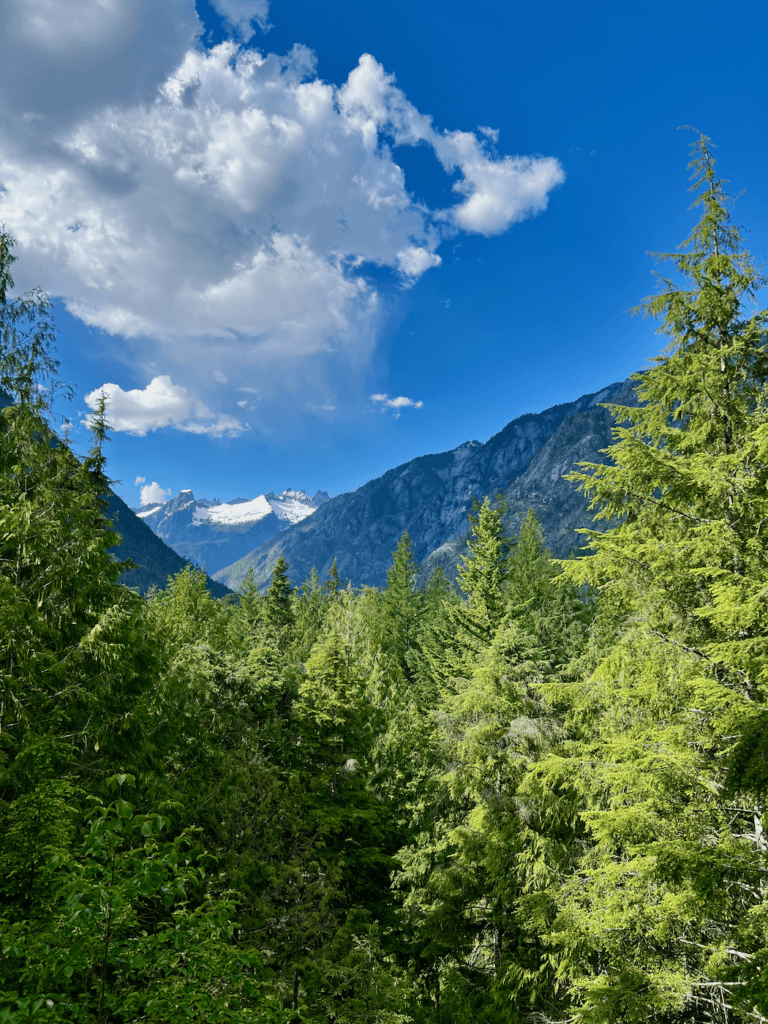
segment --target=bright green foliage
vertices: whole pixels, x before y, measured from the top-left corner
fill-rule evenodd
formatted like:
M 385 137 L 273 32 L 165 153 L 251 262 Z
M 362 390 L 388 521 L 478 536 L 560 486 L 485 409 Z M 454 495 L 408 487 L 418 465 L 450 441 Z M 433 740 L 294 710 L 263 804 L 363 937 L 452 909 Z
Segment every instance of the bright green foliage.
M 103 445 L 105 430 L 102 405 L 93 423 L 94 444 L 84 461 L 77 460 L 66 445 L 55 440 L 48 422 L 49 383 L 58 365 L 51 357 L 52 329 L 47 299 L 38 291 L 14 300 L 9 297 L 12 239 L 0 234 L 0 387 L 12 402 L 0 410 L 0 622 L 0 744 L 6 758 L 12 758 L 31 734 L 65 732 L 88 728 L 96 688 L 118 704 L 135 679 L 132 652 L 141 642 L 133 620 L 141 614 L 137 600 L 126 590 L 115 585 L 123 567 L 112 560 L 107 550 L 117 539 L 103 513 L 106 506 Z M 119 685 L 112 671 L 119 660 L 122 664 Z
M 540 748 L 547 746 L 555 727 L 543 714 L 537 691 L 545 670 L 541 651 L 517 623 L 502 626 L 469 678 L 457 682 L 456 692 L 446 698 L 437 718 L 443 767 L 432 797 L 444 806 L 439 816 L 425 808 L 418 848 L 401 855 L 405 868 L 401 880 L 410 889 L 405 905 L 413 916 L 426 975 L 440 976 L 443 993 L 442 1021 L 472 1021 L 485 1012 L 498 1020 L 519 1019 L 507 1008 L 509 987 L 515 983 L 520 964 L 520 947 L 528 962 L 535 961 L 536 935 L 524 936 L 526 922 L 518 920 L 517 907 L 521 884 L 514 864 L 524 847 L 526 831 L 517 809 L 518 784 Z
M 587 626 L 592 616 L 591 602 L 574 586 L 565 586 L 554 582 L 557 573 L 548 550 L 544 546 L 542 531 L 533 511 L 529 511 L 514 544 L 508 565 L 505 592 L 507 616 L 519 622 L 547 652 L 552 668 L 562 668 L 576 659 L 584 644 Z
M 327 580 L 323 585 L 326 591 L 330 596 L 336 593 L 341 589 L 341 582 L 338 571 L 337 563 L 337 559 L 334 557 L 332 564 L 328 572 Z
M 388 670 L 396 677 L 412 685 L 415 677 L 414 667 L 418 656 L 418 639 L 420 623 L 424 610 L 423 596 L 417 591 L 415 586 L 417 567 L 413 552 L 413 543 L 407 531 L 402 535 L 393 556 L 393 562 L 387 574 L 387 586 L 383 593 L 379 622 L 381 629 L 381 643 L 385 656 Z
M 104 779 L 136 742 L 141 729 L 135 710 L 146 673 L 155 663 L 144 624 L 144 606 L 137 596 L 116 584 L 123 567 L 107 553 L 116 538 L 105 516 L 104 413 L 102 402 L 92 425 L 93 447 L 81 462 L 51 430 L 49 406 L 56 361 L 50 355 L 53 331 L 47 299 L 39 292 L 11 299 L 11 238 L 0 235 L 0 386 L 12 403 L 0 410 L 0 855 L 0 895 L 11 921 L 41 913 L 53 897 L 43 869 L 48 850 L 66 851 L 75 836 L 82 790 L 77 775 L 87 775 L 89 789 L 98 791 Z
M 522 797 L 521 790 L 541 758 L 560 738 L 563 730 L 551 716 L 545 694 L 552 688 L 565 634 L 577 648 L 585 614 L 583 604 L 555 592 L 549 559 L 536 520 L 530 516 L 497 580 L 507 578 L 500 598 L 503 615 L 488 644 L 480 646 L 475 632 L 465 649 L 462 675 L 453 675 L 431 717 L 433 729 L 423 748 L 433 774 L 421 780 L 419 801 L 414 801 L 414 842 L 399 854 L 403 869 L 398 878 L 413 932 L 412 957 L 429 1010 L 424 1019 L 457 1022 L 487 1019 L 516 1022 L 553 986 L 553 972 L 541 970 L 546 952 L 539 927 L 540 917 L 523 900 L 530 886 L 529 850 L 541 841 L 536 829 L 541 811 L 539 798 Z M 461 623 L 472 614 L 472 606 L 450 610 L 451 618 Z M 507 546 L 500 538 L 495 557 Z
M 266 600 L 264 608 L 264 617 L 266 622 L 276 633 L 281 643 L 286 642 L 288 632 L 293 625 L 294 617 L 291 599 L 293 588 L 288 576 L 289 567 L 282 555 L 278 559 L 272 573 L 271 583 L 266 595 Z
M 702 653 L 742 674 L 739 690 L 758 685 L 765 657 L 760 618 L 755 602 L 763 572 L 764 552 L 760 529 L 766 510 L 766 390 L 768 355 L 765 347 L 768 316 L 764 311 L 748 315 L 744 307 L 763 282 L 750 255 L 743 250 L 739 231 L 730 222 L 727 199 L 716 176 L 708 140 L 703 136 L 695 147 L 693 188 L 702 217 L 680 253 L 658 257 L 673 264 L 688 288 L 662 277 L 663 292 L 639 307 L 646 315 L 663 318 L 660 330 L 672 339 L 656 366 L 636 376 L 642 407 L 614 410 L 630 425 L 616 429 L 617 441 L 609 451 L 614 464 L 589 467 L 590 473 L 576 474 L 603 518 L 622 516 L 625 522 L 605 535 L 592 534 L 595 553 L 570 570 L 571 576 L 601 583 L 610 578 L 648 611 L 650 628 L 692 646 L 704 645 Z M 619 583 L 618 564 L 627 568 Z
M 317 570 L 313 566 L 309 579 L 305 581 L 295 602 L 294 607 L 296 641 L 298 646 L 299 656 L 302 660 L 307 657 L 313 645 L 319 638 L 323 630 L 328 602 L 324 593 Z
M 481 506 L 476 504 L 475 513 L 469 516 L 472 527 L 472 536 L 468 544 L 469 554 L 463 558 L 459 571 L 459 580 L 462 590 L 467 595 L 470 615 L 479 628 L 484 628 L 488 637 L 501 621 L 504 609 L 503 587 L 507 573 L 507 559 L 509 552 L 509 544 L 503 530 L 502 518 L 505 508 L 501 503 L 494 508 L 487 496 Z
M 477 656 L 491 640 L 505 613 L 505 585 L 508 569 L 510 542 L 505 533 L 502 519 L 505 508 L 502 503 L 494 507 L 487 496 L 482 505 L 476 503 L 475 513 L 469 516 L 472 532 L 468 545 L 469 551 L 459 566 L 459 582 L 467 598 L 466 603 L 442 600 L 443 615 L 436 616 L 424 639 L 425 659 L 420 659 L 438 692 L 452 688 L 451 679 L 470 673 Z

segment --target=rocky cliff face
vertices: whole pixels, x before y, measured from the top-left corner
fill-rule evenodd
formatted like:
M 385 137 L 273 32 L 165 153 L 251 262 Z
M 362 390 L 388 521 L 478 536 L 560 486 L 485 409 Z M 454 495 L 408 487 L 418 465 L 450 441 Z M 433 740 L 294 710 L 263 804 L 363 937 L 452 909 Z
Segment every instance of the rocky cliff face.
M 314 565 L 323 576 L 336 557 L 340 576 L 358 586 L 384 584 L 392 553 L 406 528 L 413 540 L 416 559 L 428 565 L 442 563 L 441 548 L 450 563 L 463 546 L 473 499 L 504 492 L 513 506 L 510 527 L 537 503 L 548 516 L 545 529 L 557 537 L 558 551 L 567 540 L 570 548 L 575 545 L 572 522 L 581 525 L 587 505 L 560 476 L 582 458 L 593 459 L 599 448 L 610 443 L 610 415 L 596 406 L 598 402 L 617 401 L 628 389 L 620 383 L 541 413 L 521 416 L 484 444 L 474 440 L 446 453 L 421 457 L 392 470 L 355 491 L 329 500 L 308 520 L 290 527 L 234 564 L 214 574 L 214 578 L 235 589 L 251 567 L 264 586 L 280 553 L 291 564 L 290 576 L 297 584 L 306 579 Z

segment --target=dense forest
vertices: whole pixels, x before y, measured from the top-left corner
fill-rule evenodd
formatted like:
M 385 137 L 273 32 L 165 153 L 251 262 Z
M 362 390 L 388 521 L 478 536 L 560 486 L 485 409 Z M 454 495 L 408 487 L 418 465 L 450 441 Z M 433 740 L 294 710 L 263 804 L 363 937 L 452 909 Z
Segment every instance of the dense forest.
M 668 347 L 637 379 L 641 406 L 620 410 L 609 464 L 583 466 L 575 476 L 611 529 L 591 534 L 591 554 L 553 562 L 532 514 L 514 539 L 503 535 L 501 506 L 490 497 L 476 507 L 457 593 L 438 569 L 420 590 L 410 540 L 402 536 L 383 589 L 345 587 L 335 571 L 293 588 L 285 561 L 278 562 L 265 595 L 247 578 L 238 599 L 213 599 L 200 572 L 188 568 L 146 599 L 117 582 L 124 566 L 108 554 L 116 536 L 105 514 L 107 425 L 104 404 L 92 421 L 92 448 L 80 459 L 52 424 L 57 369 L 50 304 L 40 291 L 12 298 L 12 238 L 0 239 L 0 387 L 10 398 L 0 421 L 0 1022 L 338 1024 L 602 1024 L 765 1021 L 768 1017 L 768 845 L 762 823 L 768 779 L 768 402 L 767 316 L 754 301 L 763 281 L 736 228 L 706 137 L 697 139 L 692 160 L 697 224 L 640 312 L 658 319 Z

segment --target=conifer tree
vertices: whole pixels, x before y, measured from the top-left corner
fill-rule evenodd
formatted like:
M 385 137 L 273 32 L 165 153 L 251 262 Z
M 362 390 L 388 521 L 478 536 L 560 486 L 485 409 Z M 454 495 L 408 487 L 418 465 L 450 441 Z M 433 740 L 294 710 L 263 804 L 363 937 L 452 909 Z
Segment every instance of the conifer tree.
M 413 552 L 413 542 L 405 530 L 393 555 L 393 562 L 387 574 L 387 584 L 383 594 L 380 619 L 382 647 L 387 660 L 396 675 L 405 682 L 414 682 L 414 666 L 417 656 L 419 624 L 424 610 L 423 596 L 416 590 L 417 565 Z
M 270 586 L 266 594 L 265 609 L 265 620 L 276 632 L 284 643 L 286 635 L 293 625 L 294 619 L 292 604 L 293 587 L 288 576 L 289 566 L 284 557 L 280 555 L 273 570 Z
M 93 447 L 81 461 L 52 429 L 50 407 L 57 365 L 52 353 L 54 335 L 48 300 L 38 291 L 12 299 L 12 238 L 0 234 L 0 388 L 10 403 L 0 410 L 0 622 L 0 736 L 8 766 L 25 746 L 44 736 L 47 745 L 64 736 L 93 752 L 103 743 L 108 721 L 128 724 L 123 716 L 141 684 L 142 612 L 137 596 L 116 584 L 125 565 L 115 561 L 107 550 L 118 540 L 105 513 L 106 480 L 103 447 L 106 436 L 103 402 L 93 421 Z M 112 753 L 120 742 L 120 732 L 109 726 Z
M 475 502 L 475 510 L 469 517 L 472 528 L 467 555 L 462 557 L 458 573 L 460 585 L 466 596 L 465 603 L 444 602 L 445 617 L 437 623 L 426 643 L 428 670 L 433 682 L 439 688 L 452 688 L 451 679 L 470 675 L 476 659 L 495 634 L 505 614 L 505 584 L 508 568 L 510 542 L 505 533 L 502 516 L 507 507 L 501 502 L 494 507 L 487 496 L 482 504 Z
M 327 593 L 332 596 L 338 592 L 341 588 L 341 582 L 338 570 L 336 557 L 334 557 L 332 564 L 328 572 L 327 578 L 323 586 Z
M 723 800 L 724 766 L 738 736 L 746 736 L 764 708 L 767 620 L 757 598 L 768 584 L 763 524 L 768 516 L 766 438 L 767 313 L 747 310 L 763 280 L 731 220 L 728 198 L 717 176 L 710 141 L 701 135 L 693 146 L 694 204 L 701 217 L 681 252 L 660 257 L 677 271 L 677 279 L 661 278 L 661 291 L 639 309 L 659 319 L 671 342 L 654 367 L 636 376 L 639 408 L 610 407 L 619 421 L 608 465 L 588 465 L 575 475 L 603 518 L 619 518 L 619 525 L 603 534 L 590 532 L 593 554 L 563 565 L 565 579 L 595 586 L 614 617 L 614 640 L 585 685 L 572 688 L 570 722 L 583 746 L 568 774 L 583 801 L 581 819 L 588 832 L 579 870 L 555 893 L 556 914 L 549 928 L 561 980 L 569 987 L 582 1021 L 633 1021 L 673 1013 L 703 1014 L 714 1001 L 726 1012 L 764 1020 L 768 1005 L 758 966 L 768 950 L 765 902 L 757 877 L 768 870 L 762 832 L 760 794 L 746 790 Z M 552 761 L 541 769 L 552 785 L 562 785 L 563 767 Z
M 458 575 L 461 588 L 467 596 L 471 614 L 477 625 L 484 624 L 488 639 L 500 622 L 504 612 L 504 599 L 503 590 L 508 568 L 509 543 L 504 532 L 502 517 L 507 508 L 502 503 L 492 504 L 487 495 L 482 504 L 475 503 L 474 513 L 468 517 L 472 526 L 472 535 L 468 543 L 469 553 L 462 558 Z

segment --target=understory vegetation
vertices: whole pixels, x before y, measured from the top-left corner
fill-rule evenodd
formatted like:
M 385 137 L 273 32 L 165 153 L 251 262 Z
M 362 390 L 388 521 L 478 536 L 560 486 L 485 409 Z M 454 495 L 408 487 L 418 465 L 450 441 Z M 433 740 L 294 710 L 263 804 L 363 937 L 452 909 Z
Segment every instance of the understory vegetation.
M 50 426 L 56 372 L 49 304 L 41 292 L 12 299 L 12 239 L 0 240 L 0 388 L 10 400 L 0 414 L 0 1023 L 132 1024 L 136 1022 L 396 1024 L 608 1024 L 765 1021 L 768 1017 L 768 844 L 762 827 L 768 776 L 768 434 L 766 313 L 752 308 L 762 280 L 735 227 L 706 137 L 700 137 L 691 162 L 699 221 L 680 252 L 665 257 L 673 275 L 640 310 L 658 319 L 669 346 L 636 380 L 641 406 L 619 409 L 610 461 L 572 474 L 612 528 L 591 534 L 591 554 L 553 563 L 532 514 L 516 538 L 504 537 L 499 502 L 477 503 L 458 594 L 439 571 L 418 591 L 410 539 L 401 537 L 384 588 L 353 590 L 334 571 L 294 589 L 281 559 L 265 595 L 248 578 L 237 601 L 212 599 L 202 573 L 188 568 L 146 599 L 118 584 L 123 566 L 108 555 L 116 537 L 106 513 L 105 406 L 94 416 L 92 450 L 81 460 Z

